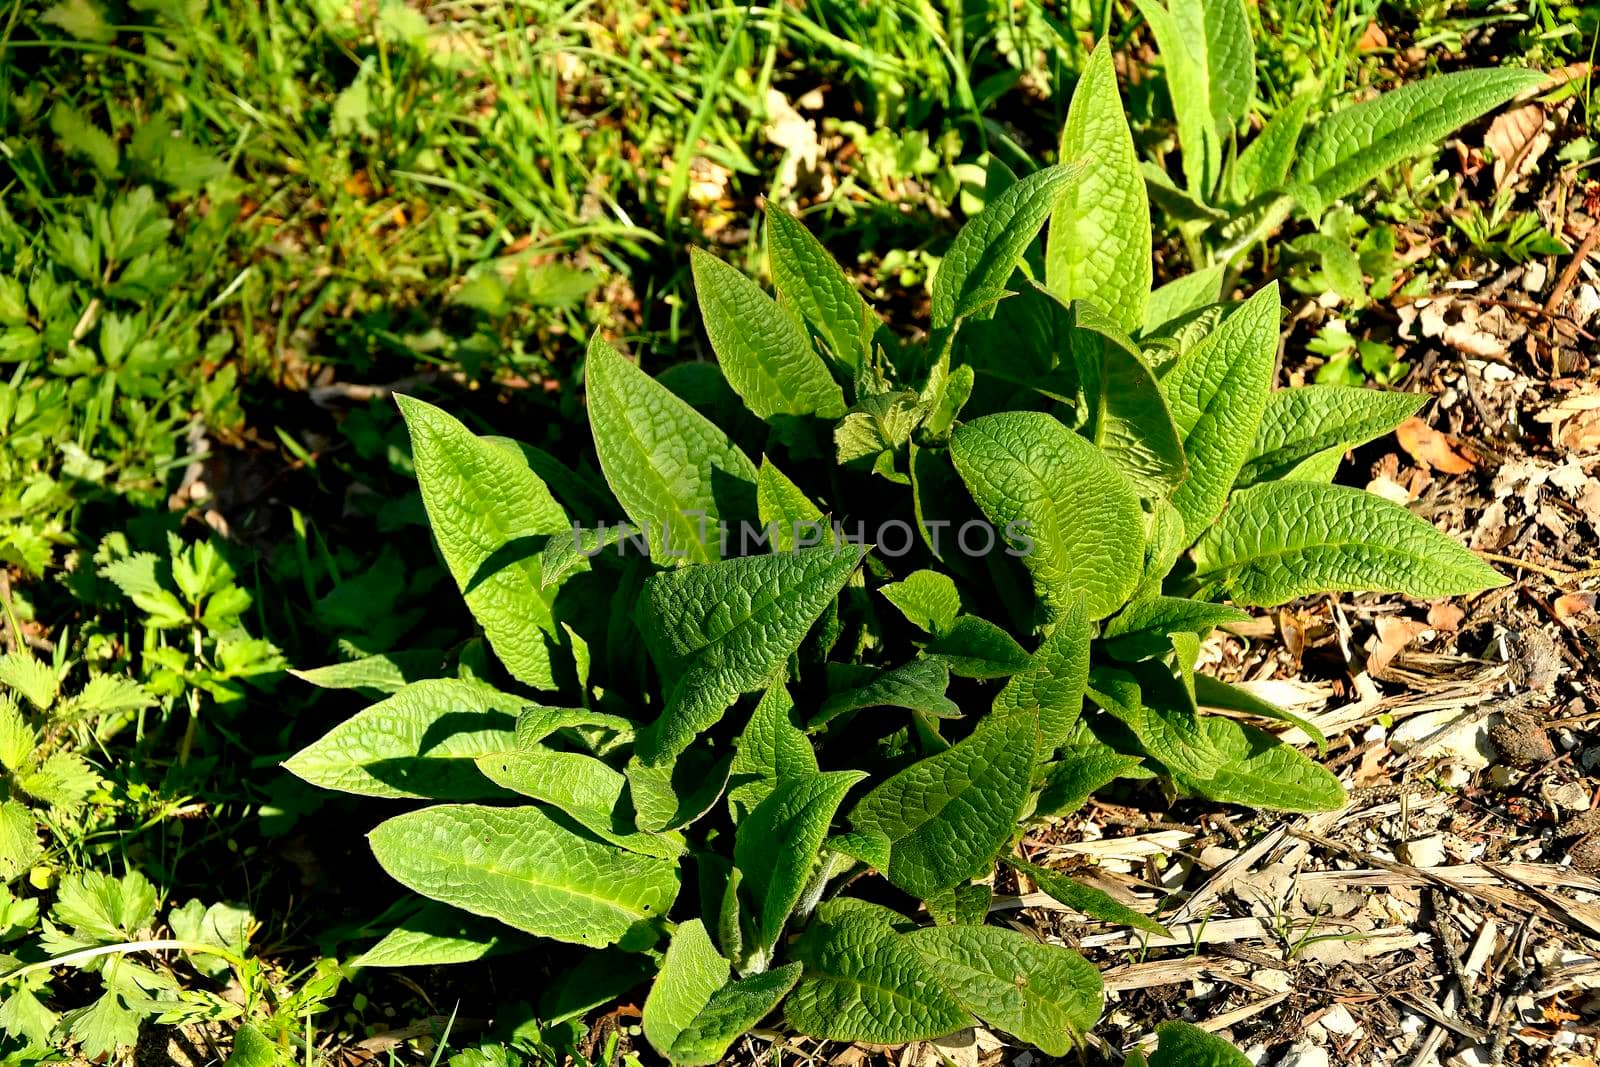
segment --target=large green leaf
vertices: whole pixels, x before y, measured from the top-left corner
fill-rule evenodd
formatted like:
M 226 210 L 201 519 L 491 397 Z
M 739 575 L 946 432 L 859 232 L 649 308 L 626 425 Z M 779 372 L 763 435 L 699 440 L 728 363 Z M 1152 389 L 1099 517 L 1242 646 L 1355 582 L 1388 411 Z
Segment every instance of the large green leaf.
M 400 394 L 396 398 L 409 429 L 419 487 L 434 537 L 447 566 L 498 657 L 515 678 L 536 688 L 555 689 L 549 645 L 560 642 L 549 603 L 554 594 L 543 589 L 538 552 L 551 536 L 571 532 L 568 518 L 520 453 L 470 433 L 459 421 L 435 406 Z
M 1204 636 L 1217 626 L 1250 621 L 1248 613 L 1226 605 L 1166 596 L 1153 596 L 1134 601 L 1106 623 L 1102 633 L 1106 651 L 1116 659 L 1137 660 L 1165 654 L 1171 647 L 1169 637 L 1173 632 L 1187 632 Z
M 1279 294 L 1274 282 L 1247 300 L 1200 342 L 1181 355 L 1162 381 L 1189 460 L 1189 478 L 1176 488 L 1171 501 L 1184 519 L 1186 542 L 1193 542 L 1220 512 L 1255 439 L 1271 385 L 1278 341 Z
M 907 935 L 907 940 L 927 961 L 948 991 L 965 1007 L 989 1024 L 1031 1043 L 1050 1056 L 1065 1056 L 1099 1019 L 1104 990 L 1097 968 L 1069 949 L 1043 943 L 1018 931 L 989 926 L 958 925 L 921 928 Z
M 1117 778 L 1128 777 L 1150 777 L 1150 773 L 1141 771 L 1142 757 L 1120 752 L 1098 739 L 1085 721 L 1080 717 L 1058 749 L 1058 759 L 1047 769 L 1044 785 L 1035 804 L 1035 814 L 1040 817 L 1070 814 L 1081 808 L 1091 794 Z
M 1154 34 L 1166 71 L 1167 87 L 1178 126 L 1186 184 L 1190 192 L 1208 200 L 1215 188 L 1230 136 L 1251 105 L 1255 87 L 1255 57 L 1248 16 L 1242 0 L 1172 0 L 1169 6 L 1160 0 L 1137 0 L 1136 4 Z
M 805 545 L 832 544 L 832 533 L 821 510 L 785 475 L 763 455 L 757 478 L 757 496 L 758 516 L 763 529 L 763 539 L 770 541 L 773 551 L 788 552 Z
M 838 808 L 850 788 L 868 776 L 863 771 L 838 771 L 791 777 L 780 783 L 737 827 L 734 845 L 734 861 L 742 876 L 742 885 L 754 903 L 753 945 L 746 943 L 747 955 L 764 960 L 769 957 L 814 871 L 819 851 Z
M 1309 91 L 1293 99 L 1276 113 L 1239 156 L 1231 170 L 1232 196 L 1237 203 L 1244 204 L 1281 189 L 1287 180 L 1314 96 Z
M 674 932 L 658 973 L 645 1002 L 641 1021 L 646 1038 L 658 1052 L 667 1056 L 684 1030 L 692 1025 L 713 994 L 727 982 L 730 974 L 730 964 L 716 949 L 703 923 L 698 919 L 691 919 L 680 924 Z
M 572 831 L 536 807 L 499 808 L 476 805 L 437 805 L 393 817 L 372 830 L 369 838 L 377 860 L 393 878 L 422 895 L 475 914 L 491 917 L 535 935 L 597 947 L 615 943 L 637 925 L 665 916 L 678 892 L 677 864 L 628 852 Z
M 775 415 L 814 415 L 834 419 L 844 414 L 844 397 L 801 323 L 737 269 L 701 249 L 692 248 L 691 261 L 697 295 L 706 331 L 727 381 L 756 415 L 766 420 Z
M 1312 385 L 1270 393 L 1249 457 L 1239 472 L 1236 488 L 1287 477 L 1303 462 L 1330 450 L 1347 451 L 1391 431 L 1418 410 L 1427 399 L 1425 395 L 1331 385 Z
M 1266 732 L 1225 717 L 1205 717 L 1199 720 L 1219 763 L 1214 773 L 1203 781 L 1180 779 L 1180 783 L 1195 793 L 1220 802 L 1285 811 L 1327 811 L 1342 808 L 1346 800 L 1342 787 L 1331 773 L 1295 749 Z
M 1037 717 L 1029 708 L 993 713 L 979 723 L 970 736 L 946 750 L 911 765 L 879 784 L 856 804 L 849 817 L 856 831 L 884 833 L 892 843 L 888 877 L 895 885 L 919 897 L 931 896 L 986 873 L 1012 833 L 1026 798 L 1037 744 Z
M 925 713 L 938 718 L 954 718 L 960 715 L 960 708 L 945 695 L 949 682 L 949 666 L 936 656 L 917 659 L 892 670 L 875 672 L 859 684 L 831 693 L 822 703 L 808 725 L 815 728 L 847 712 L 876 707 L 897 707 Z
M 1462 546 L 1401 506 L 1355 488 L 1306 482 L 1268 482 L 1235 493 L 1224 515 L 1194 547 L 1195 580 L 1205 597 L 1226 598 L 1245 606 L 1271 606 L 1314 593 L 1334 591 L 1398 592 L 1421 600 L 1463 595 L 1504 585 L 1506 580 Z
M 1175 486 L 1188 476 L 1187 462 L 1177 426 L 1153 370 L 1127 335 L 1092 305 L 1077 304 L 1071 309 L 1075 328 L 1068 333 L 1069 348 L 1079 384 L 1082 431 L 1148 499 L 1165 498 Z
M 647 581 L 636 619 L 656 657 L 668 693 L 666 706 L 656 723 L 640 735 L 637 753 L 646 765 L 665 761 L 684 749 L 695 736 L 716 722 L 739 694 L 763 688 L 789 656 L 796 651 L 815 620 L 840 591 L 865 554 L 860 545 L 840 544 L 781 554 L 747 557 L 657 574 Z
M 433 679 L 416 682 L 351 717 L 285 762 L 285 768 L 313 785 L 362 795 L 394 798 L 477 799 L 504 794 L 480 774 L 474 762 L 476 756 L 512 747 L 517 714 L 524 701 L 479 682 L 453 679 Z
M 1083 166 L 1056 166 L 1040 170 L 1004 190 L 961 229 L 942 260 L 932 283 L 932 324 L 936 330 L 953 326 L 960 319 L 974 314 L 989 306 L 1004 292 L 1007 281 L 1048 216 L 1065 187 L 1080 176 Z
M 951 439 L 951 459 L 978 505 L 993 523 L 1005 528 L 1018 523 L 1032 544 L 1021 560 L 1032 573 L 1042 600 L 1053 613 L 1064 611 L 1081 595 L 1093 620 L 1105 617 L 1118 608 L 1135 589 L 1142 569 L 1143 523 L 1137 496 L 1131 484 L 1094 445 L 1075 434 L 1050 415 L 1040 412 L 1008 412 L 979 418 L 957 429 Z
M 626 795 L 628 782 L 623 773 L 587 754 L 536 747 L 479 755 L 476 766 L 490 780 L 507 789 L 554 806 L 600 838 L 625 849 L 661 859 L 673 859 L 682 853 L 684 847 L 681 835 L 640 832 L 635 825 L 631 799 Z
M 586 383 L 589 419 L 600 464 L 608 484 L 634 524 L 646 531 L 652 555 L 659 559 L 681 558 L 698 563 L 720 558 L 717 522 L 741 520 L 753 515 L 756 469 L 746 455 L 716 426 L 597 337 L 590 342 L 586 364 Z
M 1318 215 L 1327 204 L 1358 189 L 1400 161 L 1426 150 L 1453 130 L 1545 80 L 1540 71 L 1512 68 L 1459 71 L 1415 82 L 1333 114 L 1316 124 L 1299 153 L 1290 188 L 1311 214 Z
M 1091 161 L 1078 181 L 1068 185 L 1060 195 L 1050 219 L 1046 257 L 1046 280 L 1050 289 L 1066 301 L 1091 300 L 1109 313 L 1125 332 L 1139 328 L 1152 279 L 1152 232 L 1145 184 L 1124 113 L 1113 68 L 1111 42 L 1107 38 L 1095 49 L 1078 80 L 1061 137 L 1058 159 Z
M 993 709 L 997 712 L 1032 709 L 1038 716 L 1041 757 L 1050 755 L 1071 734 L 1081 712 L 1088 676 L 1093 628 L 1081 599 L 1063 611 L 1032 656 L 1029 668 L 1012 676 L 996 698 Z
M 1179 1021 L 1169 1021 L 1157 1025 L 1158 1047 L 1149 1058 L 1149 1067 L 1249 1067 L 1252 1061 L 1226 1041 L 1191 1024 Z
M 766 211 L 768 251 L 773 281 L 781 299 L 793 306 L 825 343 L 839 364 L 852 373 L 866 362 L 879 319 L 820 241 L 798 220 L 769 201 Z
M 793 956 L 804 964 L 803 977 L 784 1005 L 788 1025 L 806 1035 L 831 1040 L 894 1044 L 946 1036 L 971 1024 L 971 1014 L 944 988 L 936 971 L 893 925 L 894 913 L 846 897 L 820 906 L 816 920 L 794 945 Z
M 1226 268 L 1224 264 L 1217 264 L 1178 277 L 1155 289 L 1150 295 L 1140 333 L 1141 337 L 1158 333 L 1174 322 L 1218 301 Z

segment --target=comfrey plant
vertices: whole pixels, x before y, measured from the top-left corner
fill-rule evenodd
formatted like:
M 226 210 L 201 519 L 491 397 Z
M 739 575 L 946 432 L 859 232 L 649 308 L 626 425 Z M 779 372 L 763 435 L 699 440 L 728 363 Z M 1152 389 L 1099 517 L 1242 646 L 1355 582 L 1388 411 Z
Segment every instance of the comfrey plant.
M 1315 97 L 1307 92 L 1284 105 L 1247 144 L 1241 145 L 1238 134 L 1253 105 L 1256 85 L 1255 46 L 1244 0 L 1135 0 L 1160 53 L 1182 153 L 1182 188 L 1156 163 L 1146 165 L 1151 195 L 1178 227 L 1196 266 L 1227 262 L 1268 235 L 1293 214 L 1316 219 L 1337 200 L 1365 188 L 1390 167 L 1427 151 L 1456 129 L 1544 81 L 1539 71 L 1515 68 L 1465 70 L 1425 79 L 1330 113 L 1308 124 Z
M 931 331 L 915 343 L 893 337 L 823 247 L 789 214 L 769 210 L 766 230 L 776 296 L 708 254 L 693 261 L 701 312 L 717 361 L 652 378 L 597 337 L 585 370 L 596 479 L 512 439 L 476 436 L 439 407 L 402 397 L 423 499 L 440 550 L 494 654 L 468 644 L 454 676 L 415 680 L 411 660 L 371 659 L 310 672 L 313 681 L 391 693 L 290 759 L 289 770 L 321 786 L 382 798 L 438 801 L 383 821 L 369 838 L 381 866 L 428 902 L 362 958 L 364 965 L 443 963 L 521 947 L 527 935 L 639 955 L 657 970 L 642 1012 L 644 1037 L 675 1063 L 711 1064 L 746 1030 L 780 1009 L 783 1026 L 821 1038 L 889 1044 L 943 1036 L 979 1021 L 1057 1055 L 1079 1042 L 1102 1010 L 1098 973 L 1076 953 L 985 922 L 998 863 L 1088 916 L 1160 932 L 1157 921 L 1016 853 L 1028 826 L 1075 809 L 1115 778 L 1157 778 L 1174 793 L 1275 810 L 1330 810 L 1344 801 L 1334 776 L 1251 720 L 1302 721 L 1195 669 L 1204 636 L 1260 607 L 1325 590 L 1389 590 L 1427 598 L 1472 593 L 1502 580 L 1472 555 L 1395 503 L 1329 482 L 1344 451 L 1409 417 L 1419 398 L 1327 386 L 1272 392 L 1280 302 L 1271 286 L 1240 302 L 1217 302 L 1216 281 L 1186 279 L 1148 293 L 1151 229 L 1107 52 L 1096 54 L 1071 106 L 1069 160 L 1004 186 L 956 237 L 934 280 Z M 1168 1027 L 1154 1063 L 1229 1062 L 1205 1034 Z M 611 955 L 586 976 L 624 994 L 641 976 Z

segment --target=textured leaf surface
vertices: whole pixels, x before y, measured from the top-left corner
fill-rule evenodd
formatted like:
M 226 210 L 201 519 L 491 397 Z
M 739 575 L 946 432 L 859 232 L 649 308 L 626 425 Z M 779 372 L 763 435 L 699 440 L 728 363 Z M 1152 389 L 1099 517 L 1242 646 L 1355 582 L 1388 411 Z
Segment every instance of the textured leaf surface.
M 1171 500 L 1184 519 L 1186 542 L 1195 540 L 1221 510 L 1255 439 L 1271 384 L 1278 342 L 1279 295 L 1275 282 L 1254 295 L 1197 344 L 1181 356 L 1162 382 L 1188 458 L 1190 475 L 1175 491 Z
M 1239 156 L 1231 172 L 1233 198 L 1241 204 L 1283 188 L 1294 161 L 1297 147 L 1314 97 L 1311 93 L 1304 93 L 1280 108 Z
M 734 821 L 738 823 L 780 783 L 791 779 L 808 777 L 818 771 L 817 756 L 810 742 L 791 718 L 792 702 L 783 686 L 775 685 L 764 694 L 738 740 L 729 778 L 728 800 Z
M 861 685 L 830 694 L 823 702 L 809 725 L 815 727 L 847 712 L 875 707 L 896 707 L 919 711 L 941 718 L 954 718 L 960 715 L 960 708 L 945 696 L 949 681 L 949 670 L 946 664 L 937 658 L 921 658 L 889 671 L 883 671 Z
M 1205 717 L 1199 721 L 1219 763 L 1211 778 L 1202 781 L 1181 779 L 1181 784 L 1200 795 L 1216 801 L 1284 811 L 1331 811 L 1343 807 L 1347 799 L 1337 779 L 1327 770 L 1266 732 L 1224 717 Z
M 804 492 L 764 456 L 758 471 L 757 490 L 758 516 L 764 532 L 771 530 L 770 540 L 774 551 L 789 552 L 802 542 L 812 545 L 832 543 L 831 529 L 826 525 L 822 511 L 805 496 Z
M 709 535 L 719 520 L 735 521 L 753 515 L 756 469 L 746 455 L 716 426 L 597 337 L 590 342 L 586 367 L 586 385 L 591 429 L 605 479 L 630 519 L 647 533 L 652 555 L 661 560 L 677 557 L 704 563 L 720 557 L 718 538 Z
M 1014 828 L 1025 799 L 1035 755 L 1036 717 L 1026 709 L 992 714 L 979 723 L 971 735 L 945 751 L 912 764 L 877 786 L 857 803 L 849 818 L 856 831 L 880 831 L 892 841 L 888 876 L 891 882 L 915 896 L 930 896 L 966 880 L 986 874 Z
M 1005 631 L 991 622 L 976 616 L 964 615 L 957 618 L 950 628 L 935 638 L 927 647 L 928 651 L 941 657 L 949 665 L 950 671 L 958 676 L 983 679 L 1006 677 L 1029 668 L 1032 662 L 1027 652 Z
M 956 430 L 951 439 L 951 455 L 957 470 L 984 514 L 1001 529 L 1012 523 L 1024 524 L 1033 546 L 1021 559 L 1033 575 L 1042 599 L 1054 613 L 1063 611 L 1081 595 L 1093 620 L 1107 616 L 1124 602 L 1136 586 L 1142 565 L 1143 525 L 1137 497 L 1130 483 L 1097 448 L 1043 412 L 1009 412 L 977 418 Z
M 865 553 L 860 545 L 814 547 L 787 554 L 748 557 L 658 574 L 647 581 L 637 620 L 656 656 L 670 694 L 660 719 L 639 737 L 638 757 L 647 764 L 660 762 L 683 750 L 696 735 L 716 722 L 739 694 L 763 688 L 780 665 L 798 648 L 812 624 L 842 588 Z
M 742 884 L 756 903 L 754 929 L 756 952 L 770 953 L 808 882 L 832 820 L 849 789 L 867 776 L 863 771 L 835 771 L 783 780 L 737 827 L 734 848 L 735 863 L 742 875 Z
M 773 282 L 781 298 L 793 306 L 825 342 L 837 361 L 852 371 L 862 365 L 871 349 L 872 337 L 880 321 L 824 246 L 803 224 L 781 208 L 769 203 L 766 211 L 768 250 Z
M 677 864 L 623 851 L 569 830 L 535 807 L 496 808 L 477 805 L 436 805 L 391 818 L 374 829 L 369 837 L 376 859 L 393 878 L 422 895 L 478 915 L 491 917 L 538 936 L 597 947 L 617 942 L 636 924 L 665 915 L 678 891 Z
M 936 571 L 924 569 L 912 572 L 901 581 L 887 584 L 879 588 L 879 593 L 899 610 L 912 623 L 927 633 L 937 634 L 948 630 L 954 623 L 961 610 L 961 599 L 954 581 L 948 576 Z
M 510 747 L 521 700 L 478 682 L 450 679 L 420 680 L 356 714 L 286 761 L 285 768 L 316 786 L 370 796 L 397 798 L 471 799 L 502 795 L 475 767 L 474 757 Z
M 1225 265 L 1216 264 L 1181 276 L 1157 288 L 1151 293 L 1145 309 L 1141 335 L 1156 333 L 1175 321 L 1220 299 Z
M 697 1067 L 721 1062 L 732 1043 L 768 1015 L 797 983 L 802 971 L 801 963 L 793 963 L 732 982 L 715 991 L 708 1002 L 691 1023 L 683 1029 L 667 1054 L 671 1061 L 684 1067 Z
M 843 394 L 813 345 L 803 325 L 740 271 L 705 251 L 691 248 L 691 262 L 702 319 L 719 363 L 730 386 L 761 419 L 780 414 L 807 415 L 835 418 L 844 414 Z
M 1072 732 L 1081 712 L 1088 676 L 1093 628 L 1081 599 L 1062 613 L 1031 658 L 1030 666 L 1011 677 L 995 700 L 994 711 L 1031 710 L 1038 716 L 1041 756 L 1046 756 L 1063 743 Z
M 646 1038 L 659 1053 L 668 1054 L 684 1031 L 692 1026 L 715 992 L 727 982 L 730 972 L 729 962 L 718 953 L 703 923 L 697 918 L 680 923 L 674 932 L 658 973 L 643 1007 L 642 1025 Z
M 1335 448 L 1341 453 L 1386 434 L 1415 413 L 1426 401 L 1426 395 L 1381 391 L 1349 386 L 1312 385 L 1270 393 L 1248 458 L 1238 476 L 1237 487 L 1284 478 L 1309 459 Z
M 1144 357 L 1123 331 L 1092 306 L 1078 305 L 1074 309 L 1075 328 L 1068 334 L 1069 348 L 1078 379 L 1084 423 L 1082 431 L 1148 499 L 1165 498 L 1173 487 L 1189 476 L 1180 434 L 1157 378 Z
M 1358 489 L 1307 482 L 1273 482 L 1236 492 L 1221 520 L 1194 547 L 1195 579 L 1207 596 L 1224 597 L 1245 606 L 1271 606 L 1324 590 L 1398 592 L 1421 600 L 1463 595 L 1503 585 L 1507 581 L 1466 549 L 1402 507 Z
M 932 325 L 937 329 L 953 326 L 957 320 L 985 307 L 1003 290 L 1011 274 L 1050 213 L 1066 185 L 1078 178 L 1082 167 L 1058 166 L 1040 170 L 1004 190 L 960 230 L 939 266 L 932 285 Z
M 1162 924 L 1116 900 L 1104 891 L 1077 881 L 1063 874 L 1018 859 L 1007 858 L 1007 865 L 1027 875 L 1040 890 L 1064 906 L 1099 920 L 1128 926 L 1159 936 L 1172 936 Z
M 1194 1025 L 1178 1021 L 1169 1021 L 1157 1025 L 1158 1048 L 1149 1058 L 1149 1067 L 1247 1067 L 1252 1061 L 1226 1041 Z
M 1331 201 L 1355 191 L 1394 164 L 1427 149 L 1455 129 L 1543 81 L 1544 75 L 1534 70 L 1505 68 L 1461 71 L 1418 81 L 1331 115 L 1315 125 L 1299 155 L 1292 182 L 1313 215 Z
M 1169 635 L 1175 632 L 1186 632 L 1204 636 L 1220 625 L 1250 621 L 1248 613 L 1227 605 L 1167 596 L 1154 596 L 1131 602 L 1121 613 L 1107 621 L 1102 633 L 1106 649 L 1114 658 L 1136 660 L 1165 654 L 1171 648 Z
M 1091 794 L 1117 778 L 1137 776 L 1142 762 L 1141 756 L 1125 754 L 1100 741 L 1080 718 L 1067 738 L 1059 747 L 1058 760 L 1048 771 L 1044 786 L 1036 803 L 1035 814 L 1041 817 L 1069 814 L 1081 808 Z
M 820 908 L 818 919 L 794 946 L 794 956 L 805 965 L 801 980 L 784 1004 L 788 1025 L 811 1036 L 833 1040 L 895 1044 L 944 1036 L 971 1024 L 971 1015 L 941 984 L 935 970 L 878 909 L 851 901 L 835 901 Z
M 1196 674 L 1194 678 L 1196 702 L 1198 706 L 1219 709 L 1241 711 L 1261 717 L 1288 723 L 1298 728 L 1317 745 L 1320 751 L 1325 750 L 1328 742 L 1322 731 L 1314 724 L 1305 718 L 1254 695 L 1249 691 L 1203 674 Z
M 467 913 L 430 900 L 419 911 L 396 924 L 379 942 L 353 961 L 354 966 L 379 967 L 431 966 L 475 961 L 516 942 L 518 936 L 496 921 Z
M 477 757 L 478 768 L 488 779 L 505 788 L 556 807 L 598 837 L 627 850 L 662 859 L 674 859 L 684 850 L 681 836 L 640 832 L 634 824 L 631 799 L 626 797 L 628 781 L 623 773 L 587 754 L 540 748 L 526 748 L 515 751 L 503 751 Z
M 290 674 L 319 688 L 336 689 L 356 689 L 387 694 L 397 692 L 409 683 L 435 676 L 442 671 L 446 655 L 442 650 L 422 650 L 411 652 L 396 652 L 370 656 L 307 670 L 290 670 Z
M 1109 39 L 1095 48 L 1074 90 L 1057 157 L 1063 161 L 1090 160 L 1081 177 L 1064 189 L 1050 218 L 1046 259 L 1046 278 L 1049 288 L 1065 300 L 1091 300 L 1108 312 L 1125 332 L 1139 327 L 1152 280 L 1152 234 L 1145 183 L 1122 106 L 1113 65 Z
M 1017 931 L 988 926 L 958 925 L 921 928 L 906 937 L 931 966 L 942 982 L 961 1004 L 989 1024 L 1033 1044 L 1050 1056 L 1065 1056 L 1099 1018 L 1103 997 L 1102 981 L 1096 968 L 1070 949 L 1042 943 Z
M 396 398 L 409 428 L 418 482 L 433 534 L 450 572 L 500 660 L 515 678 L 536 688 L 555 688 L 547 635 L 557 634 L 537 555 L 549 537 L 571 529 L 565 513 L 519 453 L 469 432 L 459 421 L 435 406 L 403 395 Z
M 1191 192 L 1207 198 L 1217 179 L 1228 136 L 1249 108 L 1255 89 L 1255 57 L 1248 17 L 1241 0 L 1174 0 L 1168 5 L 1159 0 L 1137 0 L 1137 5 L 1154 34 L 1166 70 L 1168 91 L 1178 125 L 1186 182 Z

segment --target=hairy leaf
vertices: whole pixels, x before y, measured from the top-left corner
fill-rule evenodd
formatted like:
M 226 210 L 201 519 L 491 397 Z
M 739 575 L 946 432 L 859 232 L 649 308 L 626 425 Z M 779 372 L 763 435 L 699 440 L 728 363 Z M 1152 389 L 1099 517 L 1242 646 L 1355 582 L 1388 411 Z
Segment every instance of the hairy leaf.
M 505 926 L 493 920 L 470 914 L 434 901 L 428 901 L 415 913 L 399 922 L 375 945 L 353 961 L 354 966 L 381 967 L 431 966 L 474 961 L 518 944 L 518 937 Z
M 933 570 L 919 570 L 907 575 L 903 580 L 881 586 L 878 592 L 893 605 L 914 625 L 931 634 L 938 634 L 948 630 L 954 623 L 961 610 L 961 599 L 955 583 L 949 576 Z
M 1342 453 L 1387 433 L 1416 413 L 1427 399 L 1424 395 L 1331 385 L 1312 385 L 1270 393 L 1249 457 L 1239 473 L 1236 488 L 1290 476 L 1300 464 L 1331 450 Z
M 1123 904 L 1100 889 L 1077 881 L 1063 874 L 1014 858 L 1006 858 L 1006 864 L 1029 877 L 1040 890 L 1064 906 L 1101 921 L 1125 925 L 1159 936 L 1172 936 L 1166 927 L 1147 916 Z
M 809 724 L 813 729 L 847 712 L 876 707 L 899 707 L 922 712 L 938 718 L 954 718 L 960 715 L 960 708 L 945 696 L 949 681 L 949 668 L 942 660 L 930 657 L 918 659 L 891 670 L 880 672 L 860 685 L 830 694 L 823 702 Z
M 1121 613 L 1107 621 L 1102 633 L 1107 653 L 1118 659 L 1137 660 L 1165 654 L 1170 648 L 1169 635 L 1175 632 L 1187 632 L 1204 636 L 1217 626 L 1250 621 L 1250 614 L 1230 606 L 1175 597 L 1155 596 L 1131 602 Z
M 731 768 L 727 797 L 734 822 L 739 823 L 782 782 L 815 774 L 818 770 L 817 758 L 811 743 L 791 718 L 792 701 L 783 685 L 774 685 L 763 696 L 738 740 Z
M 1012 676 L 995 700 L 994 711 L 999 712 L 1031 708 L 1038 716 L 1041 756 L 1048 756 L 1071 734 L 1081 712 L 1088 676 L 1093 628 L 1083 601 L 1079 600 L 1061 614 L 1032 656 L 1030 666 Z
M 1271 606 L 1317 592 L 1338 591 L 1398 592 L 1421 600 L 1463 595 L 1504 585 L 1506 580 L 1458 543 L 1398 505 L 1358 489 L 1307 482 L 1269 482 L 1237 492 L 1219 522 L 1194 546 L 1195 579 L 1205 596 L 1224 597 L 1244 606 Z
M 1248 1067 L 1252 1062 L 1226 1041 L 1194 1025 L 1179 1021 L 1169 1021 L 1157 1025 L 1158 1047 L 1149 1058 L 1149 1067 Z
M 768 251 L 773 282 L 781 298 L 791 304 L 825 343 L 840 366 L 853 373 L 867 361 L 879 319 L 822 244 L 799 220 L 769 202 L 766 211 Z
M 631 797 L 625 797 L 628 781 L 624 774 L 595 758 L 582 753 L 557 751 L 540 747 L 523 748 L 478 756 L 477 767 L 487 778 L 506 789 L 552 805 L 598 837 L 626 850 L 662 859 L 674 859 L 685 849 L 680 835 L 640 832 L 635 825 Z

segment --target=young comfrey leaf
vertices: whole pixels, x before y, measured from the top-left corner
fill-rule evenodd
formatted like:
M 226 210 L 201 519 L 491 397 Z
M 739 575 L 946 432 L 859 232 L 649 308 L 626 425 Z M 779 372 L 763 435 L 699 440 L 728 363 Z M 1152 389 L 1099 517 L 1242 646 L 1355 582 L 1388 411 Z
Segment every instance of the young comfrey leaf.
M 1064 301 L 1089 300 L 1104 308 L 1125 332 L 1140 326 L 1152 278 L 1152 234 L 1145 183 L 1122 107 L 1112 61 L 1111 41 L 1103 40 L 1090 57 L 1075 88 L 1060 143 L 1060 160 L 1091 159 L 1092 164 L 1060 194 L 1050 219 L 1046 257 L 1046 283 Z
M 641 1022 L 647 1039 L 658 1052 L 678 1067 L 699 1067 L 720 1062 L 732 1042 L 776 1007 L 800 977 L 801 966 L 797 963 L 729 983 L 730 963 L 717 952 L 703 923 L 697 918 L 678 925 L 643 1009 Z
M 777 415 L 814 415 L 828 419 L 844 415 L 845 406 L 841 389 L 814 348 L 802 324 L 738 270 L 697 247 L 691 250 L 691 261 L 703 322 L 729 385 L 761 419 Z
M 963 317 L 978 315 L 1004 295 L 1006 282 L 1052 210 L 1065 185 L 1077 179 L 1085 168 L 1081 162 L 1045 168 L 1008 187 L 959 231 L 939 266 L 932 285 L 932 326 L 937 329 L 952 327 Z
M 1340 454 L 1387 433 L 1418 411 L 1428 398 L 1424 395 L 1330 385 L 1312 385 L 1270 393 L 1250 454 L 1238 475 L 1236 489 L 1289 476 L 1303 463 L 1334 449 Z
M 1273 606 L 1301 596 L 1330 591 L 1394 592 L 1421 599 L 1464 595 L 1504 585 L 1507 580 L 1458 543 L 1398 505 L 1358 489 L 1307 482 L 1271 482 L 1236 492 L 1222 517 L 1194 546 L 1195 581 L 1203 595 L 1226 598 L 1245 606 Z
M 769 262 L 774 285 L 781 299 L 793 306 L 817 334 L 822 337 L 838 365 L 853 375 L 870 357 L 873 336 L 881 322 L 824 246 L 797 218 L 769 202 L 765 211 Z
M 586 385 L 590 424 L 597 453 L 606 481 L 634 524 L 646 531 L 652 556 L 663 561 L 709 562 L 720 558 L 717 522 L 743 519 L 754 513 L 755 466 L 723 431 L 596 336 L 590 340 L 586 365 Z

